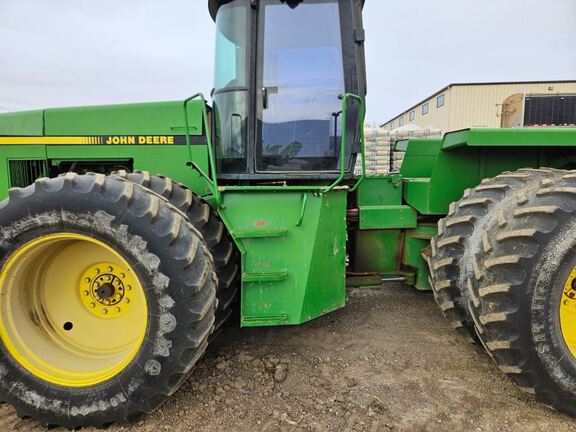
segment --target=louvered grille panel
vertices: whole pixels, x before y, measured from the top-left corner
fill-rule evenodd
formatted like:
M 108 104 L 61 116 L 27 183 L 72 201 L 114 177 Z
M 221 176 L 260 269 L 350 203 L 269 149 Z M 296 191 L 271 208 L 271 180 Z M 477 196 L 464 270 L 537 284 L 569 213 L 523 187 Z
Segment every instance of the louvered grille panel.
M 36 179 L 48 176 L 48 171 L 47 162 L 44 160 L 9 160 L 10 182 L 11 187 L 25 187 L 31 185 Z
M 530 96 L 526 98 L 525 107 L 525 111 L 524 126 L 538 126 L 542 125 L 555 126 L 572 126 L 576 125 L 576 95 L 558 95 L 556 96 Z

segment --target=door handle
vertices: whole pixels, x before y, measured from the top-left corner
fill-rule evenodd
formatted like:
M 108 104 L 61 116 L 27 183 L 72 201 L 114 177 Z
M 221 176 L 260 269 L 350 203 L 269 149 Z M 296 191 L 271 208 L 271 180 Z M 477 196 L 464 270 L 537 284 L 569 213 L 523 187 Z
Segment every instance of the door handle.
M 267 109 L 269 100 L 268 99 L 268 89 L 267 87 L 263 87 L 262 90 L 263 108 L 263 109 Z
M 278 94 L 278 87 L 263 87 L 262 90 L 263 105 L 263 109 L 268 109 L 269 107 L 269 95 L 272 94 Z

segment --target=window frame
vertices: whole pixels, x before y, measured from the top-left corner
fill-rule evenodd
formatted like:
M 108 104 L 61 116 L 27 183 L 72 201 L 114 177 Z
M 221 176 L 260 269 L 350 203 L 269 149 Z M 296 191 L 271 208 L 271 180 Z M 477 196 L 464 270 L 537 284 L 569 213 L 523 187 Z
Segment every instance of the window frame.
M 429 112 L 429 104 L 427 101 L 426 103 L 422 105 L 422 114 L 423 116 L 428 114 Z
M 445 104 L 445 93 L 441 94 L 442 95 L 437 96 L 436 100 L 436 104 L 437 108 L 440 108 L 444 106 Z
M 416 115 L 416 111 L 415 110 L 411 110 L 413 111 L 410 111 L 409 116 L 409 120 L 410 122 L 415 120 Z
M 319 170 L 314 169 L 306 170 L 292 170 L 286 169 L 277 171 L 263 168 L 261 164 L 265 157 L 262 149 L 264 109 L 259 101 L 262 97 L 258 91 L 254 108 L 255 115 L 254 136 L 255 144 L 251 162 L 253 170 L 256 175 L 268 175 L 281 174 L 299 176 L 303 173 L 313 173 L 320 172 L 334 176 L 339 172 L 340 162 L 339 159 L 333 169 Z M 257 65 L 255 69 L 256 85 L 257 90 L 265 88 L 266 55 L 266 29 L 268 24 L 266 17 L 266 7 L 271 6 L 280 6 L 284 7 L 283 0 L 260 0 L 257 21 L 257 47 L 256 51 Z M 342 33 L 343 25 L 349 12 L 341 0 L 309 0 L 306 4 L 335 4 L 338 8 L 338 25 L 340 33 L 339 44 L 342 65 L 343 91 L 350 87 L 350 78 L 347 74 L 346 56 L 348 55 L 350 47 L 347 45 Z M 349 147 L 346 154 L 348 170 L 352 170 L 352 155 Z M 350 126 L 348 126 L 348 142 L 352 141 L 350 134 Z M 341 105 L 335 97 L 335 109 Z M 317 160 L 326 159 L 318 156 Z

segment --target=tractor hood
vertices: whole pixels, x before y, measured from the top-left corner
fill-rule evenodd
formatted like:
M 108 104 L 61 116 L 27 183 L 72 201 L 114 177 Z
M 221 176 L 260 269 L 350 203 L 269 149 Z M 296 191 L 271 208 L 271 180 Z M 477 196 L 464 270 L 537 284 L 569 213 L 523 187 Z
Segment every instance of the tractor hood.
M 188 120 L 190 135 L 203 135 L 202 114 L 202 101 L 192 101 L 187 104 L 187 120 L 183 101 L 145 103 L 50 109 L 34 111 L 9 113 L 0 115 L 0 137 L 19 136 L 165 136 L 185 135 L 185 125 Z

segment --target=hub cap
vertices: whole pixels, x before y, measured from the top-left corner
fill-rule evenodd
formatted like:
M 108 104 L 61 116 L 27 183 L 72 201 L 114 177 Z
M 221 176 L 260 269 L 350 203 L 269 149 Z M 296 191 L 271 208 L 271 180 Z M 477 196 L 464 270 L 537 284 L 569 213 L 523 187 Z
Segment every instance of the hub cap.
M 69 233 L 59 233 L 38 238 L 22 246 L 7 260 L 0 275 L 0 338 L 13 358 L 23 367 L 35 376 L 49 383 L 70 387 L 81 387 L 95 385 L 109 380 L 128 366 L 136 356 L 144 340 L 148 318 L 146 298 L 140 281 L 128 262 L 110 246 L 87 236 Z
M 124 268 L 113 263 L 105 262 L 93 265 L 82 275 L 79 287 L 79 292 L 82 302 L 86 308 L 97 316 L 107 318 L 115 318 L 123 315 L 128 312 L 131 308 L 134 295 L 134 286 L 133 275 L 131 271 Z

